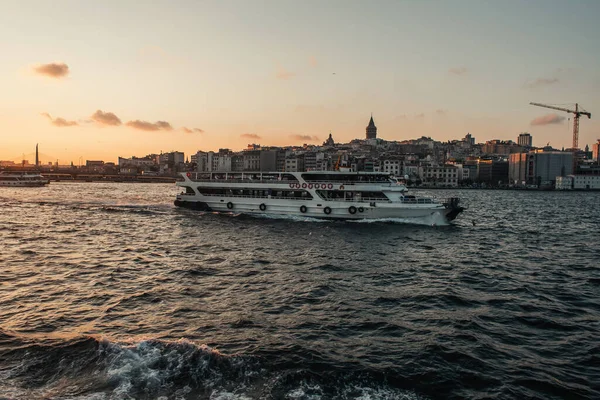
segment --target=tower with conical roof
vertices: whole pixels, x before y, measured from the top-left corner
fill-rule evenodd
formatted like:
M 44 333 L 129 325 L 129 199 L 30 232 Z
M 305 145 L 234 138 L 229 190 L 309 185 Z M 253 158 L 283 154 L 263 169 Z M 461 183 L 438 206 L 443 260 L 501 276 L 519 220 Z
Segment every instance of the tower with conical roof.
M 375 126 L 373 118 L 371 113 L 371 117 L 368 125 L 366 128 L 366 139 L 376 139 L 377 137 L 377 127 Z

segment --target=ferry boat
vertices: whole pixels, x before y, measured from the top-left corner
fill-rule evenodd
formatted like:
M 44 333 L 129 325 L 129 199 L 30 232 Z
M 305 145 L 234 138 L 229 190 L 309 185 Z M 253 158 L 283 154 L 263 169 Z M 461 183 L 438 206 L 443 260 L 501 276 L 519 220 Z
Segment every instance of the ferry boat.
M 40 174 L 36 172 L 0 172 L 0 187 L 39 187 L 47 185 L 50 181 L 44 177 Z
M 459 205 L 459 198 L 452 198 L 441 201 L 428 197 L 420 197 L 408 194 L 404 182 L 385 173 L 330 171 L 312 171 L 308 172 L 223 172 L 202 173 L 190 172 L 180 174 L 184 178 L 176 183 L 184 191 L 176 196 L 175 205 L 205 211 L 264 214 L 295 216 L 336 219 L 379 219 L 400 218 L 404 219 L 440 216 L 449 221 L 453 220 L 465 209 Z

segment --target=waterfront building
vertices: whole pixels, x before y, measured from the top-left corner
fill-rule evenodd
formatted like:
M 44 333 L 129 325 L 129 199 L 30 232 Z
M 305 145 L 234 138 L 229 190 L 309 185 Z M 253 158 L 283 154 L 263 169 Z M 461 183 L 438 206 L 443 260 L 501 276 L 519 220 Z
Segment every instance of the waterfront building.
M 304 161 L 303 157 L 292 157 L 294 156 L 285 159 L 285 172 L 300 172 L 305 170 L 304 167 Z
M 260 166 L 260 162 L 261 156 L 260 157 L 261 150 L 257 149 L 258 150 L 249 150 L 243 151 L 243 155 L 244 171 L 259 171 L 261 170 Z M 257 145 L 252 145 L 255 146 Z
M 143 158 L 134 157 L 128 158 L 118 157 L 118 164 L 120 168 L 123 167 L 147 167 L 157 165 L 157 161 L 155 157 L 147 156 Z
M 172 152 L 162 153 L 160 154 L 159 158 L 159 162 L 161 165 L 165 165 L 165 164 L 171 167 L 176 166 L 185 162 L 185 157 L 183 152 L 173 151 Z
M 419 172 L 419 176 L 424 183 L 430 183 L 436 186 L 440 186 L 455 187 L 458 185 L 458 168 L 455 166 L 446 165 L 444 166 L 426 166 L 420 167 Z
M 592 145 L 592 160 L 597 163 L 600 164 L 600 139 L 598 139 L 596 143 Z
M 232 171 L 240 172 L 244 170 L 244 160 L 242 155 L 238 153 L 234 153 L 231 158 L 231 161 Z
M 377 128 L 374 123 L 374 121 L 372 116 L 372 114 L 368 125 L 366 128 L 366 139 L 376 139 L 377 137 Z
M 88 172 L 103 172 L 105 164 L 104 161 L 96 160 L 86 160 L 86 167 Z
M 509 160 L 509 179 L 512 184 L 521 185 L 545 185 L 554 184 L 557 176 L 565 176 L 573 173 L 573 152 L 535 150 L 527 153 L 521 153 L 511 154 Z
M 482 150 L 484 154 L 495 155 L 506 155 L 514 153 L 518 153 L 523 151 L 523 147 L 513 142 L 512 140 L 506 141 L 496 139 L 488 141 L 483 145 Z
M 403 164 L 402 160 L 398 158 L 387 158 L 381 161 L 382 172 L 390 173 L 391 174 L 395 176 L 401 176 L 403 172 L 402 166 Z
M 555 186 L 557 190 L 600 190 L 600 176 L 594 175 L 569 175 L 565 176 L 556 176 L 556 184 Z
M 498 185 L 507 184 L 509 180 L 509 164 L 506 160 L 484 159 L 479 159 L 477 163 L 478 170 L 477 171 L 477 181 L 480 182 L 492 185 Z
M 311 152 L 306 152 L 304 155 L 304 167 L 306 171 L 313 171 L 316 169 L 317 159 L 317 153 L 310 151 Z
M 264 171 L 271 172 L 276 171 L 277 165 L 277 156 L 278 150 L 270 150 L 272 149 L 267 150 L 263 149 L 260 153 L 260 157 L 259 168 L 257 171 Z
M 530 134 L 526 132 L 519 134 L 517 145 L 527 148 L 531 148 L 532 146 L 532 138 L 531 134 Z

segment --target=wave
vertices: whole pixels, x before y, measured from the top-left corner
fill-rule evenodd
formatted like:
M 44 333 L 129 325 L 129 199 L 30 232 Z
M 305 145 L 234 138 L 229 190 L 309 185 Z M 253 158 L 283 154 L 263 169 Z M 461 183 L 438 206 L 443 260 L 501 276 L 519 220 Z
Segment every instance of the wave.
M 238 354 L 226 355 L 213 348 L 186 340 L 171 341 L 152 339 L 135 342 L 118 342 L 90 337 L 77 337 L 65 340 L 49 338 L 18 338 L 0 331 L 0 355 L 5 361 L 0 371 L 0 392 L 12 399 L 47 398 L 110 399 L 153 398 L 214 399 L 244 399 L 267 398 L 310 399 L 348 398 L 377 399 L 420 399 L 415 393 L 391 386 L 380 379 L 371 377 L 367 374 L 355 375 L 341 371 L 335 372 L 335 366 L 327 367 L 328 373 L 311 370 L 311 365 L 271 362 L 263 356 Z

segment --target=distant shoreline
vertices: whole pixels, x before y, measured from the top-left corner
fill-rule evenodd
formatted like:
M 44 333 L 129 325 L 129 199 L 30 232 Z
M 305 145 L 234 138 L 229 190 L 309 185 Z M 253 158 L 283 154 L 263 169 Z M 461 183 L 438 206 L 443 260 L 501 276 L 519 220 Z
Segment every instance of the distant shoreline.
M 115 176 L 93 177 L 86 176 L 76 177 L 54 177 L 44 174 L 45 177 L 51 182 L 60 182 L 83 183 L 155 183 L 174 183 L 178 180 L 176 177 L 134 176 Z

